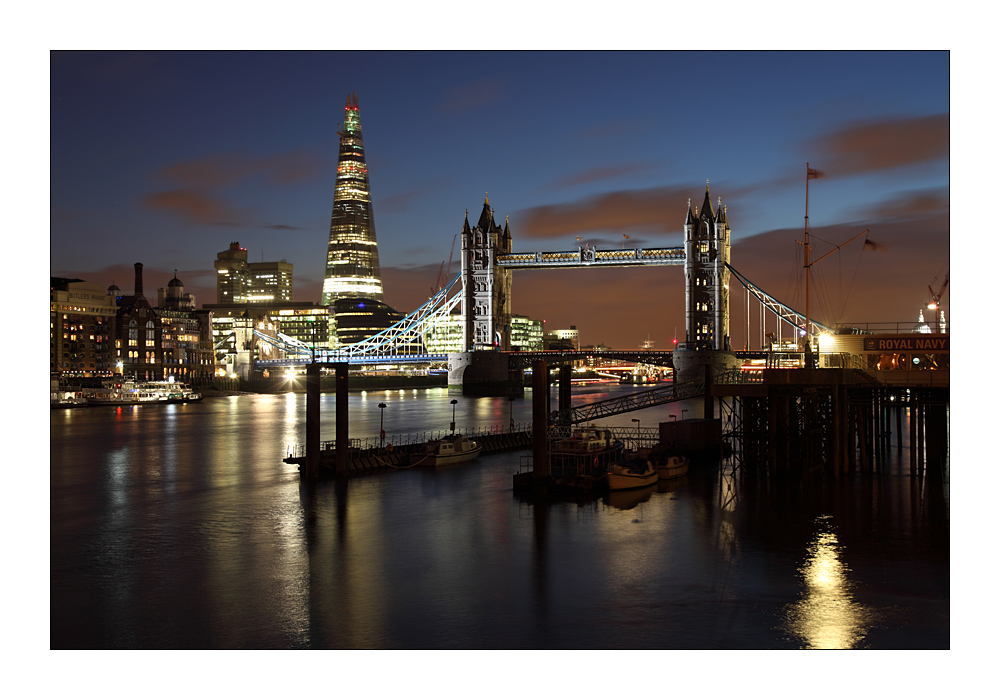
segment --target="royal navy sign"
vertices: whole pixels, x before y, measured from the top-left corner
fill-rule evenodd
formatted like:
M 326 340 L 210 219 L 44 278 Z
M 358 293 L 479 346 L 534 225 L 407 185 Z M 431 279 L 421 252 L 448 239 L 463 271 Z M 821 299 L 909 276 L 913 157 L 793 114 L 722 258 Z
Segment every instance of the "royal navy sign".
M 874 337 L 864 337 L 864 351 L 887 352 L 918 352 L 929 353 L 949 351 L 949 336 L 940 335 L 909 334 L 911 335 L 882 335 Z

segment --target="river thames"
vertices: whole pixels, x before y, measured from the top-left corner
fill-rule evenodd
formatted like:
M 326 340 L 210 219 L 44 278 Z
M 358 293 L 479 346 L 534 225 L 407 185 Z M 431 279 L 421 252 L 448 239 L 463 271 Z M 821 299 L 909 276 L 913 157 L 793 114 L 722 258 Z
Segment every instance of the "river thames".
M 648 490 L 583 501 L 534 504 L 511 492 L 521 452 L 493 454 L 456 468 L 397 470 L 304 488 L 295 467 L 282 462 L 290 445 L 305 443 L 305 395 L 290 394 L 208 398 L 196 404 L 51 410 L 50 424 L 50 645 L 55 649 L 948 649 L 950 645 L 950 511 L 948 477 L 910 477 L 908 448 L 892 448 L 885 472 L 812 483 L 749 487 L 718 469 L 700 470 Z M 352 437 L 377 437 L 382 417 L 387 435 L 447 429 L 452 416 L 451 398 L 443 388 L 352 393 L 348 399 Z M 531 390 L 520 400 L 462 397 L 454 408 L 459 429 L 531 421 Z M 699 417 L 699 402 L 646 409 L 601 421 L 605 425 L 654 427 L 669 416 Z M 574 389 L 574 400 L 597 400 L 638 388 L 608 384 Z M 334 439 L 334 395 L 324 393 L 322 440 Z

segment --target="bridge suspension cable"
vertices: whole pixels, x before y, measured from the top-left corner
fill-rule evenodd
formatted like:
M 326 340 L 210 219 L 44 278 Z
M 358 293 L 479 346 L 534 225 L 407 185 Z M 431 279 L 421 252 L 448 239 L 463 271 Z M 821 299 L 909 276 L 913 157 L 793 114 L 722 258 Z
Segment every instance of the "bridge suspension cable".
M 807 322 L 806 316 L 792 309 L 761 289 L 755 284 L 727 263 L 726 267 L 747 290 L 766 308 L 774 314 L 797 329 L 804 329 Z M 808 319 L 809 327 L 809 335 L 813 336 L 825 333 L 833 334 L 836 330 L 819 323 L 812 319 Z

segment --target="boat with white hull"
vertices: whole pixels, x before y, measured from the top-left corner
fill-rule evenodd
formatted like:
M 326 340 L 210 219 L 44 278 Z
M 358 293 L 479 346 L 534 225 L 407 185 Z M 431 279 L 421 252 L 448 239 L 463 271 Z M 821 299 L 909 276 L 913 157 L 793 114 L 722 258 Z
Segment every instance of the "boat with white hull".
M 104 384 L 100 389 L 95 389 L 86 395 L 87 403 L 91 405 L 120 405 L 181 403 L 201 400 L 201 394 L 193 390 L 186 383 L 161 381 L 123 381 Z
M 410 460 L 410 466 L 449 466 L 463 464 L 477 458 L 482 449 L 481 445 L 461 434 L 454 434 L 435 440 L 431 440 L 425 443 L 421 450 L 412 454 Z

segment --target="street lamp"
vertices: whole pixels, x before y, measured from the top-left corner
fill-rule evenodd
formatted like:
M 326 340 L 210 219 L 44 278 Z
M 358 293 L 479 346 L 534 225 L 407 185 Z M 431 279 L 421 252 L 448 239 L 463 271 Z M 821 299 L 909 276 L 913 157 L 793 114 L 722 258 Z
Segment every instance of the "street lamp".
M 457 399 L 452 399 L 450 402 L 453 407 L 453 417 L 450 428 L 453 435 L 454 434 L 455 428 L 455 408 L 458 402 Z
M 509 399 L 510 412 L 509 419 L 510 417 L 509 424 L 509 431 L 512 432 L 514 431 L 514 423 L 512 415 L 513 406 L 513 402 L 515 401 L 516 396 L 510 396 Z
M 637 424 L 636 428 L 637 428 L 636 448 L 639 449 L 640 437 L 640 419 L 631 419 L 631 421 Z
M 677 418 L 675 414 L 668 414 L 668 417 L 674 420 L 675 423 Z
M 384 409 L 386 408 L 386 403 L 379 403 L 378 406 L 380 409 L 380 448 L 385 446 L 384 445 L 385 432 L 383 428 Z
M 682 411 L 681 420 L 685 420 L 685 418 L 684 414 L 686 414 L 688 410 L 689 409 L 682 409 Z

